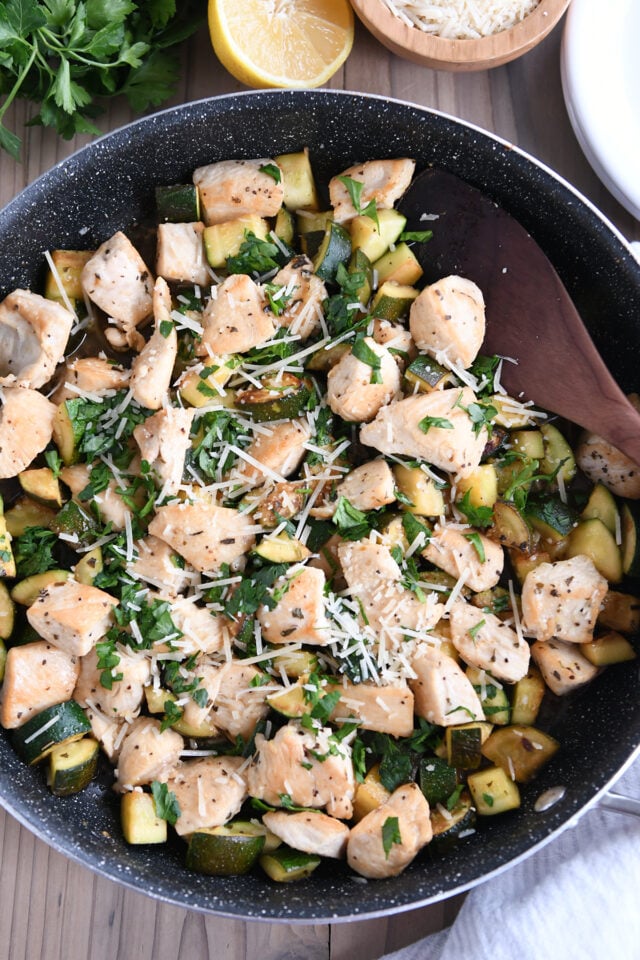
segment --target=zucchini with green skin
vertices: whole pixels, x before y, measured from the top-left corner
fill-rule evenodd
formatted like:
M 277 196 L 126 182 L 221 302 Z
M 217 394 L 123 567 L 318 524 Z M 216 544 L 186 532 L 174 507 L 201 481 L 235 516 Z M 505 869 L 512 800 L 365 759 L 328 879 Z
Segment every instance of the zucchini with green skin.
M 49 527 L 56 514 L 53 510 L 26 497 L 22 497 L 14 503 L 12 507 L 5 514 L 5 519 L 8 532 L 14 538 L 22 535 L 30 527 Z
M 373 317 L 394 322 L 408 315 L 413 302 L 417 297 L 419 292 L 415 287 L 397 284 L 389 280 L 379 287 L 371 303 L 370 312 Z
M 61 508 L 50 523 L 50 529 L 59 535 L 64 534 L 77 537 L 80 542 L 95 534 L 98 526 L 94 517 L 74 500 L 70 500 Z
M 411 285 L 417 282 L 423 274 L 423 270 L 414 254 L 405 242 L 397 244 L 394 249 L 387 252 L 373 263 L 373 270 L 377 272 L 379 284 L 390 281 L 400 284 L 406 284 Z
M 630 642 L 620 634 L 615 631 L 611 631 L 589 642 L 580 645 L 580 652 L 595 666 L 601 667 L 636 659 L 636 653 Z
M 267 561 L 274 563 L 296 563 L 302 561 L 311 556 L 311 552 L 305 544 L 283 532 L 275 537 L 262 539 L 260 543 L 254 548 L 253 552 Z
M 474 772 L 468 776 L 467 782 L 474 804 L 479 815 L 484 816 L 496 815 L 516 809 L 520 806 L 521 801 L 518 786 L 500 766 L 494 766 Z
M 5 640 L 10 638 L 14 629 L 15 615 L 15 606 L 7 586 L 0 579 L 0 640 Z
M 620 520 L 618 508 L 614 496 L 604 485 L 597 483 L 594 487 L 584 508 L 581 514 L 581 519 L 588 519 L 595 518 L 600 519 L 615 536 Z
M 303 380 L 289 373 L 262 378 L 260 387 L 235 392 L 235 406 L 239 411 L 248 413 L 255 422 L 264 422 L 293 419 L 303 413 L 312 396 L 313 390 L 312 384 L 307 380 Z
M 426 757 L 421 759 L 419 767 L 419 785 L 431 808 L 439 803 L 445 803 L 455 790 L 458 784 L 458 776 L 455 768 L 449 765 L 444 758 L 434 757 Z
M 624 574 L 633 578 L 640 576 L 640 508 L 634 501 L 627 501 L 622 506 L 620 517 L 621 529 L 621 543 L 622 567 Z
M 45 294 L 46 299 L 57 301 L 66 306 L 65 295 L 74 310 L 81 304 L 84 308 L 84 295 L 81 277 L 85 264 L 93 255 L 93 251 L 59 250 L 53 250 L 50 255 L 54 270 L 49 268 L 45 281 Z
M 19 474 L 18 479 L 23 490 L 31 499 L 47 506 L 61 507 L 63 503 L 60 482 L 49 467 L 24 470 Z
M 569 535 L 564 553 L 565 558 L 569 559 L 581 555 L 587 556 L 591 559 L 598 570 L 610 583 L 617 583 L 621 581 L 623 576 L 623 561 L 621 551 L 616 542 L 615 537 L 602 521 L 596 518 L 580 521 Z
M 309 152 L 307 146 L 301 151 L 292 153 L 277 155 L 274 159 L 281 172 L 283 191 L 283 202 L 286 208 L 293 211 L 305 210 L 314 211 L 318 210 L 318 195 L 309 157 Z
M 452 849 L 467 831 L 474 832 L 476 821 L 476 813 L 471 795 L 468 790 L 463 789 L 456 803 L 450 809 L 446 802 L 447 798 L 437 804 L 430 812 L 430 817 L 433 834 L 432 842 L 434 849 L 442 852 Z
M 270 853 L 264 854 L 259 858 L 260 865 L 270 878 L 276 882 L 283 883 L 293 882 L 307 878 L 321 864 L 321 857 L 300 852 L 283 845 Z
M 197 186 L 192 184 L 177 184 L 173 185 L 156 187 L 155 193 L 158 223 L 164 223 L 168 222 L 175 223 L 192 223 L 201 220 L 199 192 Z
M 541 536 L 544 541 L 557 542 L 567 538 L 576 525 L 577 521 L 576 511 L 558 497 L 552 496 L 539 501 L 528 500 L 526 511 L 526 520 Z
M 70 571 L 62 569 L 55 569 L 32 575 L 22 580 L 15 584 L 11 591 L 11 598 L 17 603 L 23 606 L 31 606 L 39 596 L 40 592 L 52 585 L 66 582 L 72 576 Z
M 439 389 L 454 382 L 454 377 L 451 371 L 437 362 L 426 354 L 419 354 L 409 365 L 405 371 L 404 376 L 410 392 L 430 393 L 434 390 Z
M 532 726 L 526 725 L 513 725 L 493 731 L 482 747 L 482 755 L 504 770 L 516 782 L 528 782 L 555 753 L 559 748 L 559 743 L 548 734 Z
M 339 264 L 346 265 L 350 259 L 352 250 L 351 239 L 347 231 L 341 226 L 333 221 L 328 221 L 324 235 L 316 254 L 312 258 L 314 271 L 317 276 L 326 281 L 334 281 Z
M 196 872 L 212 876 L 236 876 L 245 874 L 251 869 L 265 847 L 265 834 L 252 832 L 243 833 L 238 829 L 224 826 L 198 829 L 191 834 L 186 856 L 186 868 Z
M 469 666 L 466 671 L 466 675 L 479 695 L 484 714 L 491 723 L 497 725 L 507 725 L 510 720 L 510 705 L 508 696 L 505 688 L 486 672 L 476 667 Z
M 6 519 L 2 512 L 0 499 L 0 578 L 12 578 L 16 576 L 16 566 L 11 543 L 12 537 L 7 528 L 7 524 Z
M 349 273 L 360 273 L 364 275 L 364 280 L 362 284 L 358 289 L 356 296 L 360 304 L 367 305 L 371 297 L 373 278 L 373 270 L 371 262 L 363 250 L 358 248 L 353 250 L 349 264 Z
M 81 739 L 55 746 L 49 754 L 49 769 L 47 777 L 47 783 L 53 794 L 57 796 L 68 796 L 79 792 L 85 788 L 94 777 L 97 769 L 99 746 L 98 742 L 89 736 Z
M 85 736 L 91 729 L 91 725 L 82 707 L 74 700 L 69 700 L 44 709 L 13 731 L 12 738 L 13 745 L 21 758 L 31 765 L 38 763 L 58 745 L 66 745 Z
M 351 220 L 349 226 L 353 248 L 362 250 L 372 263 L 382 257 L 386 252 L 399 238 L 406 224 L 406 218 L 398 211 L 394 209 L 379 209 L 377 213 L 377 220 L 363 214 L 358 215 Z
M 121 806 L 120 810 L 122 831 L 126 842 L 133 845 L 165 843 L 167 839 L 167 821 L 157 816 L 153 795 L 136 790 L 124 794 L 121 799 Z
M 576 461 L 572 450 L 566 439 L 554 424 L 546 423 L 539 428 L 543 436 L 544 450 L 544 456 L 540 463 L 541 472 L 547 474 L 553 474 L 557 471 L 557 478 L 566 485 L 576 476 Z

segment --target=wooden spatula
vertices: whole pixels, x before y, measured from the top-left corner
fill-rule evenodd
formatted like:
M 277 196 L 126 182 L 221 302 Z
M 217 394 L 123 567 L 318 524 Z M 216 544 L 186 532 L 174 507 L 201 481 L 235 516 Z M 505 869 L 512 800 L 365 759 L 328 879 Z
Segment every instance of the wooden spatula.
M 475 281 L 483 292 L 486 304 L 487 327 L 482 352 L 514 358 L 518 364 L 504 363 L 501 381 L 511 395 L 525 398 L 606 438 L 640 465 L 640 416 L 613 379 L 592 341 L 574 305 L 549 259 L 522 226 L 489 198 L 454 175 L 438 169 L 429 169 L 416 178 L 398 206 L 408 219 L 406 230 L 434 230 L 432 240 L 414 247 L 429 283 L 454 273 Z

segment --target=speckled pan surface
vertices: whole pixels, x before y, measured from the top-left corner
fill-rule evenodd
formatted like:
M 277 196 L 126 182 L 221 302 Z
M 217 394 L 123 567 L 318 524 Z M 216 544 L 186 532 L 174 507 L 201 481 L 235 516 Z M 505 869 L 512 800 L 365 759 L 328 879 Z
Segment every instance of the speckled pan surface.
M 38 288 L 43 266 L 42 250 L 55 247 L 88 248 L 141 218 L 152 208 L 154 185 L 185 181 L 197 165 L 223 158 L 265 156 L 309 146 L 320 179 L 360 160 L 380 156 L 415 156 L 419 169 L 431 163 L 450 170 L 486 192 L 523 223 L 554 263 L 623 390 L 638 389 L 637 358 L 640 346 L 640 268 L 616 233 L 573 191 L 527 157 L 472 127 L 412 105 L 349 93 L 277 91 L 218 98 L 163 112 L 99 140 L 45 175 L 0 213 L 0 295 L 24 284 Z M 562 741 L 563 749 L 525 795 L 521 811 L 482 823 L 482 829 L 444 857 L 428 849 L 398 879 L 372 882 L 355 879 L 341 865 L 326 864 L 301 885 L 277 886 L 258 875 L 240 878 L 204 878 L 184 870 L 184 846 L 178 841 L 166 847 L 127 847 L 121 838 L 117 803 L 110 790 L 108 774 L 76 798 L 58 799 L 48 794 L 41 771 L 23 766 L 4 735 L 0 740 L 0 802 L 28 827 L 59 850 L 111 878 L 175 903 L 228 916 L 293 922 L 371 916 L 434 901 L 473 884 L 531 851 L 569 823 L 620 771 L 640 745 L 640 678 L 637 666 L 621 665 L 610 669 L 576 700 L 549 704 L 546 727 Z M 532 809 L 539 792 L 556 785 L 566 786 L 565 798 L 544 814 Z

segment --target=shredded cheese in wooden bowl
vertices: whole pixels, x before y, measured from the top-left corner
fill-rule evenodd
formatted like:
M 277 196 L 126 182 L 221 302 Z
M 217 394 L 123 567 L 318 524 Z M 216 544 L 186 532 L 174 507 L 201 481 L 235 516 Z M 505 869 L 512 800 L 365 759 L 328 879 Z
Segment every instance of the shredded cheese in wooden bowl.
M 477 39 L 509 29 L 519 23 L 538 6 L 539 0 L 382 0 L 393 14 L 409 26 L 417 28 L 427 33 L 450 39 Z

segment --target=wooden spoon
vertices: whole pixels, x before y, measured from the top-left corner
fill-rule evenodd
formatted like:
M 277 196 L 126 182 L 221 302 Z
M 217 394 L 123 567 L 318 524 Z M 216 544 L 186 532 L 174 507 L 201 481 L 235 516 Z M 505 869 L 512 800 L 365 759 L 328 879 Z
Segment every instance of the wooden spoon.
M 454 175 L 438 169 L 429 169 L 416 178 L 398 206 L 407 218 L 407 230 L 433 229 L 433 239 L 414 247 L 428 283 L 454 273 L 475 281 L 483 292 L 486 304 L 487 326 L 482 352 L 513 358 L 518 364 L 504 362 L 501 381 L 509 393 L 517 398 L 521 396 L 604 437 L 640 465 L 640 414 L 631 404 L 608 371 L 565 288 L 550 261 L 523 227 L 489 198 Z

